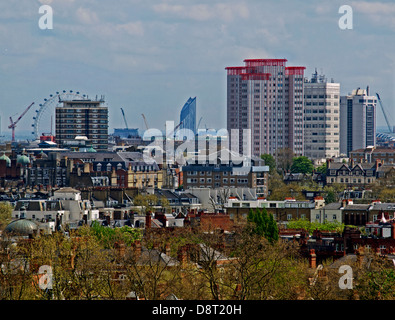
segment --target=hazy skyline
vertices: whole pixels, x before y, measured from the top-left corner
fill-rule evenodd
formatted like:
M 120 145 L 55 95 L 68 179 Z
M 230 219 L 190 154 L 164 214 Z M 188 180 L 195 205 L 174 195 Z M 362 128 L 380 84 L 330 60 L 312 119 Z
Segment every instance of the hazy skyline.
M 1 54 L 0 64 L 1 90 L 0 114 L 2 118 L 2 130 L 7 131 L 10 116 L 21 113 L 32 101 L 37 105 L 57 91 L 68 90 L 80 91 L 91 96 L 104 95 L 109 108 L 110 134 L 114 127 L 125 127 L 120 109 L 124 108 L 130 127 L 145 129 L 141 113 L 145 113 L 150 127 L 163 129 L 166 120 L 178 121 L 181 108 L 189 97 L 197 97 L 197 121 L 202 117 L 201 127 L 226 128 L 226 67 L 242 65 L 245 58 L 284 58 L 288 60 L 287 65 L 306 66 L 305 75 L 309 79 L 315 68 L 341 84 L 341 95 L 347 94 L 358 87 L 370 87 L 371 94 L 379 93 L 394 122 L 395 116 L 395 18 L 395 3 L 388 1 L 305 1 L 275 0 L 271 1 L 249 0 L 197 1 L 169 0 L 157 1 L 119 0 L 115 4 L 102 0 L 21 0 L 1 2 L 0 7 L 0 32 Z M 53 30 L 41 30 L 37 24 L 41 15 L 37 12 L 42 4 L 49 4 L 53 9 Z M 341 30 L 337 24 L 341 15 L 337 11 L 345 3 L 353 8 L 353 30 Z M 20 122 L 16 130 L 29 130 L 35 114 L 33 107 Z M 377 111 L 378 126 L 386 125 L 379 107 Z

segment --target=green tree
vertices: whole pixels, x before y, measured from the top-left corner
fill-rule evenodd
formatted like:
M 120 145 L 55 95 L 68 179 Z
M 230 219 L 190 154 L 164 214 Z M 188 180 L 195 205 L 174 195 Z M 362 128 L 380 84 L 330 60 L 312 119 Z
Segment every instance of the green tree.
M 327 192 L 325 197 L 324 197 L 326 205 L 327 204 L 332 203 L 337 201 L 337 198 L 335 193 L 334 190 L 328 190 L 328 192 Z
M 133 198 L 133 204 L 136 206 L 140 206 L 141 208 L 141 213 L 143 214 L 150 211 L 153 211 L 155 205 L 158 205 L 158 198 L 157 196 L 153 194 L 149 194 L 145 195 L 140 194 Z
M 378 196 L 381 201 L 384 202 L 394 202 L 395 200 L 395 188 L 389 188 L 385 187 L 384 189 L 383 187 L 381 191 L 380 191 Z
M 316 170 L 316 172 L 326 175 L 327 169 L 327 164 L 326 163 L 322 164 L 323 165 L 317 167 Z
M 395 273 L 392 261 L 382 256 L 376 255 L 370 252 L 364 253 L 364 258 L 367 264 L 363 269 L 354 272 L 354 276 L 356 279 L 356 290 L 360 299 L 363 300 L 395 300 Z
M 275 172 L 276 168 L 276 162 L 274 157 L 270 154 L 262 154 L 261 157 L 261 159 L 263 159 L 265 163 L 265 165 L 269 166 L 269 173 L 271 174 Z
M 164 196 L 163 195 L 160 199 L 160 204 L 162 208 L 163 212 L 171 212 L 171 208 L 169 200 Z
M 291 172 L 294 173 L 306 173 L 304 174 L 312 173 L 314 169 L 314 166 L 311 160 L 305 156 L 298 156 L 300 157 L 295 157 L 293 158 L 293 162 L 291 168 Z
M 269 185 L 270 195 L 268 198 L 271 200 L 283 201 L 286 197 L 292 197 L 296 199 L 297 200 L 306 200 L 306 198 L 303 193 L 303 187 L 295 183 L 286 184 L 283 182 L 276 184 L 269 181 Z
M 106 248 L 110 248 L 114 246 L 114 243 L 118 242 L 122 242 L 127 245 L 131 245 L 134 241 L 142 239 L 142 234 L 141 230 L 129 227 L 130 226 L 124 226 L 120 228 L 115 228 L 105 227 L 96 221 L 95 220 L 89 230 L 92 235 L 96 238 L 101 245 Z
M 288 148 L 280 148 L 275 151 L 275 156 L 277 167 L 284 175 L 284 173 L 289 171 L 291 167 L 292 163 L 292 160 L 294 156 L 292 149 Z
M 329 222 L 325 221 L 324 223 L 316 222 L 310 222 L 309 220 L 303 219 L 298 219 L 296 220 L 288 221 L 287 228 L 292 229 L 303 229 L 311 233 L 315 230 L 326 231 L 342 232 L 344 229 L 344 224 L 336 221 L 333 222 Z
M 253 233 L 257 234 L 257 235 L 265 237 L 268 241 L 272 243 L 278 240 L 279 236 L 279 231 L 276 223 L 274 219 L 272 214 L 268 214 L 266 208 L 260 208 L 262 209 L 250 210 L 247 219 L 247 221 L 253 224 Z
M 12 207 L 9 203 L 5 202 L 1 202 L 0 205 L 0 230 L 4 229 L 8 224 L 11 221 Z

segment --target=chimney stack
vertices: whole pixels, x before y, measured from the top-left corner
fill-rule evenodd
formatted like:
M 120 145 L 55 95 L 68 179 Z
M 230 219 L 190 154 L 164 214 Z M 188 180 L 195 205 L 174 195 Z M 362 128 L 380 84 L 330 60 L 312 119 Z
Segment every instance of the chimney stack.
M 357 262 L 359 267 L 362 267 L 364 258 L 364 247 L 360 247 L 356 250 Z
M 170 256 L 171 250 L 171 248 L 170 243 L 166 243 L 165 246 L 165 254 Z
M 145 225 L 146 229 L 150 229 L 151 227 L 151 212 L 147 212 L 146 215 L 146 222 L 145 220 L 146 227 Z
M 315 251 L 316 250 L 312 249 L 311 248 L 309 258 L 310 268 L 315 269 L 316 269 L 316 256 Z
M 125 249 L 126 251 L 125 244 L 122 242 L 116 242 L 115 245 L 116 250 L 120 257 L 123 257 L 125 254 Z
M 187 262 L 187 248 L 186 246 L 182 246 L 179 250 L 178 253 L 178 259 L 182 267 L 186 267 L 185 266 Z
M 137 258 L 138 257 L 141 255 L 141 242 L 140 240 L 136 240 L 133 244 L 134 250 Z

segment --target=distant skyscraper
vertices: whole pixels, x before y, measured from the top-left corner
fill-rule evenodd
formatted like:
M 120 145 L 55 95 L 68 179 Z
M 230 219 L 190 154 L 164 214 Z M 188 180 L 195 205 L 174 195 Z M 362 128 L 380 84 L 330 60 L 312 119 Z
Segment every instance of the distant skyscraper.
M 310 81 L 305 80 L 304 87 L 304 155 L 312 159 L 324 159 L 339 156 L 340 152 L 340 135 L 339 137 L 340 127 L 339 113 L 340 105 L 340 83 L 327 82 L 326 76 L 320 75 L 315 72 Z
M 190 97 L 184 105 L 181 111 L 180 116 L 180 121 L 181 125 L 180 125 L 179 129 L 187 129 L 191 130 L 194 134 L 195 136 L 196 132 L 196 98 L 197 97 L 193 98 Z
M 99 101 L 85 100 L 81 100 L 63 101 L 63 106 L 56 107 L 55 113 L 56 119 L 56 142 L 61 146 L 71 145 L 75 139 L 76 136 L 85 136 L 92 142 L 92 147 L 98 151 L 106 151 L 108 148 L 108 107 L 104 105 L 104 99 L 97 100 Z
M 369 96 L 368 90 L 358 89 L 353 91 L 351 95 L 340 97 L 340 152 L 349 156 L 349 152 L 358 149 L 364 149 L 369 146 L 376 146 L 376 108 L 377 100 L 375 96 Z
M 303 111 L 304 73 L 305 67 L 286 67 L 287 59 L 245 59 L 245 66 L 233 67 L 227 67 L 227 130 L 231 136 L 230 141 L 231 148 L 247 155 L 248 152 L 243 151 L 246 147 L 251 148 L 252 155 L 257 156 L 266 153 L 276 155 L 276 150 L 290 147 L 296 155 L 303 155 Z M 249 141 L 245 141 L 242 129 L 250 129 Z M 233 138 L 231 134 L 231 129 L 238 129 L 238 140 Z

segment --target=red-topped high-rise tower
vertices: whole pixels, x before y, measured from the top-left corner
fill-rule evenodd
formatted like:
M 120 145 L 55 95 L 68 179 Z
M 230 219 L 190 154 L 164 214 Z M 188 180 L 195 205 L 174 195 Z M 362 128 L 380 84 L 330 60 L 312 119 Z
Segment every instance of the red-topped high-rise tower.
M 303 103 L 304 73 L 305 67 L 286 67 L 287 59 L 244 59 L 245 66 L 227 67 L 227 129 L 231 137 L 231 148 L 245 154 L 245 148 L 249 143 L 252 155 L 257 156 L 268 153 L 276 156 L 276 150 L 289 148 L 297 155 L 303 155 Z M 250 141 L 245 141 L 247 137 L 242 129 L 249 129 Z M 235 129 L 235 137 L 230 133 Z

